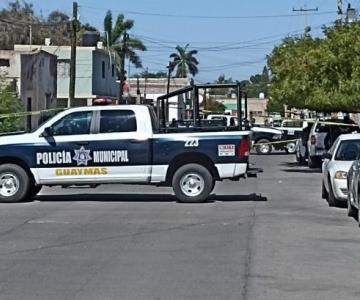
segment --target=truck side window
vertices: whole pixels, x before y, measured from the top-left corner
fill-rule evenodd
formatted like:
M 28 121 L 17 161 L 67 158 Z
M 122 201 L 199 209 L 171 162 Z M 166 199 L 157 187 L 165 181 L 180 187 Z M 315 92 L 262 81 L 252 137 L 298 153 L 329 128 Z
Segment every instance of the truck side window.
M 89 134 L 90 132 L 91 122 L 93 111 L 83 111 L 81 112 L 77 112 L 71 113 L 62 118 L 52 125 L 53 132 L 54 136 L 69 135 L 76 135 Z
M 134 111 L 130 110 L 102 110 L 100 114 L 100 133 L 126 132 L 136 132 L 137 128 L 136 117 Z

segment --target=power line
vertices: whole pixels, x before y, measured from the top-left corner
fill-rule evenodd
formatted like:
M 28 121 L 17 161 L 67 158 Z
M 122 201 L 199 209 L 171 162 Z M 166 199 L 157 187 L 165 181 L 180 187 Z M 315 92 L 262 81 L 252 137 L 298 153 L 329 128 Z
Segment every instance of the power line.
M 211 16 L 199 15 L 182 15 L 172 14 L 154 13 L 134 11 L 126 11 L 112 10 L 114 11 L 131 15 L 151 16 L 154 17 L 178 18 L 195 19 L 252 19 L 277 18 L 298 17 L 302 17 L 302 14 L 289 14 L 267 15 L 239 15 L 225 16 L 215 15 Z M 336 11 L 326 11 L 313 13 L 310 15 L 323 15 L 336 14 Z M 82 6 L 83 8 L 99 10 L 107 10 L 109 9 L 99 7 L 87 6 Z

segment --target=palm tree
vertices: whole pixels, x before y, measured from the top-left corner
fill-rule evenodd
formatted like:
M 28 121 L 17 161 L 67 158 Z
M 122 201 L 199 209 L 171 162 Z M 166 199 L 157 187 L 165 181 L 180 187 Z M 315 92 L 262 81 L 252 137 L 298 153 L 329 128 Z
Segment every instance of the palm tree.
M 104 31 L 107 32 L 108 38 L 104 41 L 107 46 L 116 54 L 118 58 L 121 56 L 123 45 L 122 39 L 124 32 L 128 32 L 132 29 L 134 25 L 134 21 L 125 19 L 124 14 L 119 14 L 113 27 L 112 13 L 109 9 L 104 19 Z M 140 58 L 136 52 L 138 50 L 143 51 L 147 50 L 145 46 L 140 40 L 133 38 L 128 37 L 126 44 L 126 56 L 130 61 L 136 68 L 142 67 L 142 63 Z M 106 44 L 108 40 L 109 45 Z
M 194 56 L 199 52 L 196 50 L 191 50 L 187 51 L 189 44 L 188 44 L 184 47 L 176 46 L 177 53 L 173 53 L 169 56 L 174 60 L 172 60 L 171 65 L 172 70 L 176 69 L 176 77 L 185 78 L 187 77 L 189 73 L 194 76 L 198 73 L 198 61 Z

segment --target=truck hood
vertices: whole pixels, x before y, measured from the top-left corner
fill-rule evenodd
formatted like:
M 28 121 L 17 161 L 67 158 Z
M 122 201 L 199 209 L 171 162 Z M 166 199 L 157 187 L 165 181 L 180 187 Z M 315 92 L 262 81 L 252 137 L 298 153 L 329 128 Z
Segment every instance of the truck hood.
M 253 132 L 263 132 L 275 134 L 282 134 L 282 131 L 275 129 L 271 128 L 259 127 L 252 127 L 251 130 Z
M 34 142 L 34 134 L 32 133 L 20 133 L 22 132 L 18 133 L 2 134 L 0 136 L 0 146 L 5 145 L 21 144 L 32 143 Z

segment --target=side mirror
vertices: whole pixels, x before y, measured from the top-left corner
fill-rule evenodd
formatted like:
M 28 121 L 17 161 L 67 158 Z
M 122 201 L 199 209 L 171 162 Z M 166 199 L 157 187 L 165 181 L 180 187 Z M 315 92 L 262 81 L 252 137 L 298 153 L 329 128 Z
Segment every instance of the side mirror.
M 332 154 L 331 154 L 328 152 L 326 152 L 326 153 L 322 155 L 322 159 L 327 159 L 331 160 L 332 158 Z
M 44 137 L 52 137 L 53 135 L 53 128 L 51 127 L 46 127 L 43 132 L 42 135 Z

